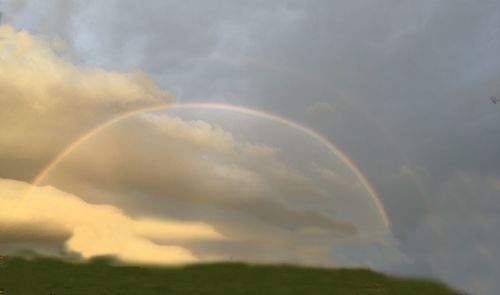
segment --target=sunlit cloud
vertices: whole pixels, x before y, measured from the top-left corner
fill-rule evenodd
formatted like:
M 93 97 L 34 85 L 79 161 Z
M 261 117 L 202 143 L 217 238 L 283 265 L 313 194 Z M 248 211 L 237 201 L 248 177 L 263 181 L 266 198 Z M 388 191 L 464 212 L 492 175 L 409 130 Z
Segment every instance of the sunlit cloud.
M 386 228 L 371 198 L 376 196 L 367 185 L 359 185 L 359 173 L 349 161 L 337 172 L 337 183 L 358 183 L 349 191 L 330 184 L 309 169 L 293 164 L 291 150 L 277 141 L 275 145 L 245 139 L 245 134 L 202 119 L 189 119 L 164 112 L 133 112 L 173 100 L 168 92 L 157 87 L 142 73 L 120 73 L 72 63 L 56 46 L 39 37 L 3 25 L 0 29 L 0 76 L 2 109 L 0 123 L 7 127 L 0 136 L 1 165 L 0 202 L 0 238 L 4 243 L 1 249 L 11 252 L 26 250 L 45 253 L 45 246 L 52 249 L 51 254 L 72 253 L 84 258 L 111 254 L 126 262 L 166 264 L 234 258 L 253 261 L 285 261 L 331 264 L 331 245 L 340 239 L 366 233 L 369 228 L 386 233 Z M 236 110 L 256 121 L 268 118 L 267 128 L 278 128 L 273 123 L 301 131 L 306 138 L 293 138 L 298 147 L 310 145 L 303 153 L 316 144 L 328 146 L 326 150 L 316 153 L 316 157 L 335 158 L 340 152 L 313 131 L 274 115 L 236 107 L 221 106 L 219 111 L 230 113 Z M 36 186 L 26 184 L 34 178 Z M 49 170 L 44 170 L 48 163 L 53 163 Z
M 28 180 L 31 174 L 56 151 L 64 146 L 82 132 L 117 114 L 143 106 L 150 105 L 160 102 L 168 102 L 173 100 L 170 94 L 154 85 L 145 74 L 139 71 L 128 73 L 108 71 L 94 67 L 72 64 L 64 54 L 57 52 L 52 44 L 46 40 L 4 25 L 0 27 L 0 125 L 9 127 L 3 129 L 0 135 L 0 147 L 4 161 L 0 169 L 0 175 Z
M 7 242 L 10 235 L 10 242 L 34 241 L 47 239 L 60 240 L 65 246 L 64 251 L 77 254 L 84 258 L 103 255 L 112 255 L 126 262 L 161 264 L 166 264 L 192 262 L 198 260 L 190 251 L 178 246 L 163 245 L 152 242 L 151 237 L 174 240 L 211 239 L 221 239 L 222 237 L 217 231 L 205 224 L 163 220 L 133 219 L 117 208 L 109 205 L 95 205 L 84 202 L 78 197 L 51 187 L 34 188 L 25 183 L 11 180 L 0 179 L 0 207 L 9 209 L 2 210 L 0 218 L 2 241 Z

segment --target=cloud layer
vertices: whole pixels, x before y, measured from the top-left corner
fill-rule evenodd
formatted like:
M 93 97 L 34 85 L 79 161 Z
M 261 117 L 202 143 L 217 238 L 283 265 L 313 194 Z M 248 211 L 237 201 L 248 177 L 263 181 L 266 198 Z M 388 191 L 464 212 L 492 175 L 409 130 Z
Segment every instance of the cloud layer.
M 21 250 L 24 242 L 33 242 L 51 240 L 66 245 L 57 250 L 61 252 L 73 252 L 85 258 L 102 255 L 113 255 L 124 261 L 138 263 L 161 264 L 182 263 L 196 261 L 196 257 L 186 249 L 176 246 L 162 245 L 151 242 L 150 238 L 160 235 L 164 238 L 177 240 L 192 239 L 218 239 L 223 237 L 212 228 L 203 224 L 174 222 L 166 220 L 134 220 L 115 207 L 103 205 L 94 205 L 86 203 L 79 198 L 51 187 L 35 188 L 21 182 L 2 179 L 0 183 L 1 191 L 0 205 L 10 210 L 2 210 L 0 236 L 3 244 L 22 244 L 17 246 Z M 38 249 L 25 246 L 28 250 L 37 251 Z
M 5 127 L 0 137 L 0 242 L 0 250 L 12 253 L 25 249 L 52 255 L 70 253 L 85 258 L 101 255 L 113 255 L 126 262 L 159 264 L 232 259 L 252 261 L 272 261 L 330 265 L 336 262 L 333 244 L 347 237 L 370 237 L 370 242 L 384 242 L 389 237 L 370 196 L 347 168 L 310 138 L 272 122 L 264 123 L 253 117 L 237 118 L 238 114 L 212 113 L 213 122 L 230 115 L 222 125 L 167 112 L 147 112 L 129 116 L 90 136 L 59 162 L 34 187 L 28 183 L 69 145 L 90 130 L 122 114 L 158 104 L 172 101 L 172 97 L 149 80 L 145 74 L 112 72 L 95 67 L 71 64 L 69 57 L 42 38 L 3 25 L 0 29 L 0 76 L 2 113 L 0 124 Z M 254 130 L 260 123 L 273 138 L 272 143 L 251 142 L 243 130 Z M 236 124 L 241 125 L 230 132 L 223 128 Z M 284 141 L 290 142 L 297 150 L 286 148 Z
M 258 1 L 149 1 L 147 6 L 132 1 L 33 1 L 3 0 L 4 19 L 18 27 L 50 36 L 57 35 L 67 44 L 67 55 L 78 62 L 123 71 L 140 67 L 159 84 L 172 90 L 180 100 L 223 100 L 230 103 L 247 105 L 307 123 L 332 139 L 362 168 L 379 193 L 392 221 L 395 243 L 414 261 L 390 268 L 391 271 L 437 277 L 476 293 L 495 294 L 500 287 L 491 277 L 498 277 L 498 256 L 487 254 L 498 245 L 497 230 L 490 226 L 498 221 L 488 208 L 496 208 L 499 201 L 491 197 L 499 171 L 498 109 L 487 99 L 492 95 L 499 95 L 500 67 L 499 2 L 495 0 L 476 2 L 448 0 L 396 1 L 380 0 L 370 1 Z M 347 265 L 367 263 L 379 269 L 396 254 L 381 249 L 378 243 L 359 244 L 348 239 L 337 245 L 339 261 Z M 2 175 L 27 179 L 36 172 L 31 159 L 15 156 L 2 159 Z M 351 195 L 349 181 L 333 185 L 344 190 L 337 198 Z M 337 173 L 339 168 L 311 166 L 319 174 L 330 175 L 325 168 Z M 219 242 L 198 247 L 232 251 Z M 464 254 L 469 244 L 474 250 L 476 259 Z M 466 213 L 456 208 L 464 202 L 472 209 Z M 238 246 L 249 256 L 253 247 Z M 310 155 L 293 155 L 297 162 Z M 363 263 L 357 259 L 371 252 Z M 264 135 L 269 125 L 257 131 Z M 460 270 L 465 264 L 470 272 Z M 278 147 L 295 145 L 282 143 Z M 47 162 L 39 160 L 39 167 Z

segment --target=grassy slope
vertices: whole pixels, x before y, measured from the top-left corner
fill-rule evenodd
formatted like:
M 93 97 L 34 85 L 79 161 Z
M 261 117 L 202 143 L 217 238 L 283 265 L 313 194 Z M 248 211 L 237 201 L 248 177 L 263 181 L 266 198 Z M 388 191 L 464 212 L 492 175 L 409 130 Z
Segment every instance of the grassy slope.
M 337 270 L 288 266 L 276 266 L 250 265 L 235 263 L 210 264 L 194 265 L 176 268 L 154 268 L 123 266 L 113 266 L 101 261 L 89 263 L 71 263 L 49 259 L 26 260 L 18 258 L 10 258 L 0 269 L 0 285 L 7 295 L 29 295 L 112 294 L 139 294 L 143 295 L 156 294 L 229 294 L 233 295 L 244 294 L 260 295 L 287 294 L 350 294 L 423 294 L 457 294 L 442 284 L 426 280 L 396 278 L 366 270 L 342 269 Z

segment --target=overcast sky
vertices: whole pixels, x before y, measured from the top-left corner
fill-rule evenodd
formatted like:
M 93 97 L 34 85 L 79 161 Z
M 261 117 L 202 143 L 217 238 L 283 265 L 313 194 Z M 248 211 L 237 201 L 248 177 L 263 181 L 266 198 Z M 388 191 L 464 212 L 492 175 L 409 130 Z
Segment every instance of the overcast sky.
M 163 253 L 164 246 L 182 261 L 223 257 L 221 253 L 231 253 L 232 257 L 251 260 L 282 259 L 314 264 L 330 261 L 332 265 L 360 265 L 397 273 L 430 276 L 479 294 L 495 294 L 500 276 L 500 216 L 500 109 L 488 99 L 500 94 L 500 0 L 346 1 L 41 1 L 2 0 L 3 26 L 1 33 L 0 110 L 2 126 L 0 175 L 5 193 L 22 189 L 49 159 L 80 134 L 113 115 L 155 103 L 220 102 L 258 109 L 305 124 L 331 140 L 358 166 L 377 191 L 391 221 L 390 233 L 384 232 L 366 191 L 359 187 L 359 179 L 305 135 L 274 122 L 240 114 L 178 112 L 177 116 L 157 113 L 123 121 L 71 155 L 51 176 L 54 192 L 41 191 L 53 202 L 82 207 L 85 214 L 105 214 L 93 204 L 107 204 L 124 210 L 116 219 L 124 227 L 140 227 L 141 236 L 124 230 L 121 237 Z M 26 222 L 17 221 L 19 231 L 40 249 L 65 240 L 68 247 L 87 257 L 100 252 L 81 245 L 87 234 L 55 224 L 42 226 L 46 234 L 35 235 Z M 162 226 L 186 226 L 192 230 L 192 238 L 180 237 L 181 242 L 160 243 L 176 237 L 159 237 Z M 143 225 L 141 216 L 157 216 L 162 214 L 183 224 Z M 0 241 L 12 249 L 22 240 L 4 227 L 0 227 Z M 155 195 L 184 195 L 204 208 L 197 211 L 176 199 L 160 200 Z M 133 157 L 131 173 L 115 174 L 126 169 L 119 163 Z M 148 260 L 124 253 L 114 253 L 132 261 Z M 221 182 L 228 174 L 237 175 L 238 182 Z M 170 186 L 152 176 L 168 174 Z M 165 151 L 153 158 L 145 150 L 159 151 L 155 146 Z M 130 147 L 117 152 L 109 142 Z M 176 166 L 175 173 L 154 161 Z M 204 183 L 192 186 L 192 179 L 203 179 Z M 327 181 L 315 174 L 336 176 Z M 251 216 L 237 215 L 244 207 Z M 332 202 L 324 200 L 324 195 L 335 195 Z M 295 248 L 283 247 L 292 240 Z M 205 194 L 218 197 L 201 200 Z

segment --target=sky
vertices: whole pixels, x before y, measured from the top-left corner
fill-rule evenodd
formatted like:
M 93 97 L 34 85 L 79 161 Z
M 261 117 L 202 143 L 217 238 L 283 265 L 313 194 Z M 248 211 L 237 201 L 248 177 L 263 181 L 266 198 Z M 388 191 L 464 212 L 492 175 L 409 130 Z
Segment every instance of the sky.
M 0 5 L 3 16 L 0 36 L 0 251 L 30 250 L 49 255 L 75 255 L 86 258 L 110 253 L 130 263 L 178 263 L 232 259 L 265 262 L 285 262 L 333 266 L 364 266 L 391 273 L 432 277 L 477 294 L 496 294 L 500 272 L 500 216 L 500 140 L 498 134 L 500 111 L 488 98 L 500 94 L 500 0 L 347 1 L 133 1 L 37 1 L 3 0 Z

